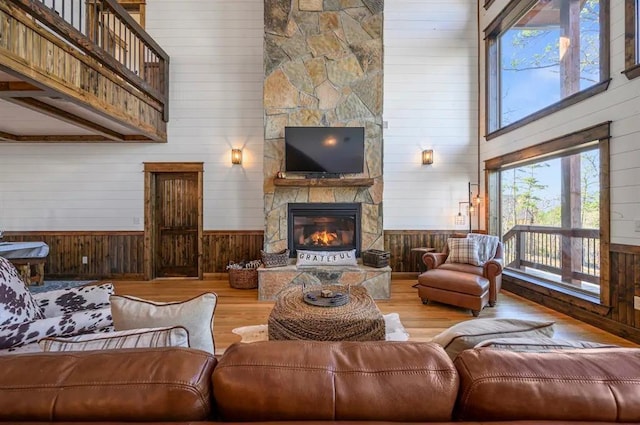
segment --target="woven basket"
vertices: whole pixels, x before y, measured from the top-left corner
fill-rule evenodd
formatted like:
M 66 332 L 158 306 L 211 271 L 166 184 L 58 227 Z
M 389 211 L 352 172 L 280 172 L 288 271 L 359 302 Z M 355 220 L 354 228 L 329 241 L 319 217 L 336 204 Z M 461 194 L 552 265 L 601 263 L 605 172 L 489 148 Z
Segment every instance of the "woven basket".
M 237 289 L 254 289 L 258 287 L 258 274 L 257 269 L 229 269 L 229 283 L 232 288 Z
M 281 251 L 274 253 L 268 253 L 261 249 L 262 262 L 265 268 L 277 267 L 286 266 L 288 263 L 290 250 L 285 248 Z

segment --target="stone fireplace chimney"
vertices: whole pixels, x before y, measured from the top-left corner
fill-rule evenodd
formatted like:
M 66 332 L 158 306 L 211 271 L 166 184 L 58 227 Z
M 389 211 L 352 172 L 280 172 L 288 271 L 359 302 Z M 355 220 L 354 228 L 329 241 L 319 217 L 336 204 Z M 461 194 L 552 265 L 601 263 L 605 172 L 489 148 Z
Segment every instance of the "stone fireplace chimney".
M 275 252 L 287 247 L 287 207 L 289 203 L 361 203 L 361 249 L 383 249 L 382 191 L 383 187 L 382 160 L 383 50 L 383 0 L 265 0 L 264 65 L 265 74 L 263 103 L 265 116 L 264 179 L 264 203 L 266 219 L 264 250 Z M 363 173 L 343 176 L 346 184 L 316 186 L 308 184 L 280 186 L 273 184 L 276 173 L 284 170 L 284 130 L 285 126 L 365 127 L 365 160 Z M 374 184 L 361 186 L 348 184 L 350 178 L 372 178 Z

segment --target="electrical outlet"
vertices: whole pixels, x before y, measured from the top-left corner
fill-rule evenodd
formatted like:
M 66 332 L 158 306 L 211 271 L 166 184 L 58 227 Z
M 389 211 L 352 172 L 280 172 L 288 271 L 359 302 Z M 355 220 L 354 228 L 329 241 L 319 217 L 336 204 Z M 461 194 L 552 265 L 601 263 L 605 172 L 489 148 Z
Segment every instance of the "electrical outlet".
M 86 265 L 87 263 L 88 265 L 88 258 L 87 256 L 83 256 L 82 259 L 82 264 Z
M 387 121 L 383 121 L 383 127 L 384 129 L 388 129 L 389 127 L 389 122 Z
M 140 223 L 140 217 L 133 217 L 133 224 L 135 225 L 139 225 Z
M 640 296 L 634 296 L 634 309 L 636 310 L 640 310 Z

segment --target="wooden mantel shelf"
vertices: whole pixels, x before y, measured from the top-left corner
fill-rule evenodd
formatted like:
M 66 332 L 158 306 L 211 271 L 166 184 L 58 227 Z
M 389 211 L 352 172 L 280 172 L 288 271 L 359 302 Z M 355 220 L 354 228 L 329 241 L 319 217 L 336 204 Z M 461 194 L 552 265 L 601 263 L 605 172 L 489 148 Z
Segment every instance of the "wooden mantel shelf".
M 369 187 L 374 185 L 374 178 L 322 178 L 302 179 L 280 178 L 274 178 L 274 186 L 293 187 Z

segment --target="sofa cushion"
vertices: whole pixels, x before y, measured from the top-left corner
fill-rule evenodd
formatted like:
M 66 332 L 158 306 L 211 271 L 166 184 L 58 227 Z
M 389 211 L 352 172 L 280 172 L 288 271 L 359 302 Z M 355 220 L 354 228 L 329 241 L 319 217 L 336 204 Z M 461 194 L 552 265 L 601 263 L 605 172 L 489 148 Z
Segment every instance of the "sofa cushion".
M 50 291 L 34 294 L 34 298 L 37 302 L 45 317 L 52 317 L 83 310 L 94 310 L 109 307 L 110 303 L 109 298 L 114 292 L 114 286 L 110 283 L 96 285 L 87 285 L 79 287 Z
M 454 362 L 460 377 L 460 390 L 456 407 L 456 420 L 484 422 L 501 421 L 531 421 L 535 423 L 550 421 L 565 423 L 582 421 L 591 423 L 640 422 L 640 404 L 638 400 L 640 392 L 640 349 L 607 348 L 537 353 L 526 353 L 503 350 L 480 349 L 468 350 L 460 354 Z
M 250 344 L 234 344 L 226 350 L 213 374 L 213 389 L 217 408 L 222 420 L 227 421 L 367 421 L 424 422 L 450 421 L 458 389 L 458 378 L 451 361 L 437 344 L 410 342 L 322 342 L 291 340 L 258 342 Z
M 449 252 L 445 263 L 458 263 L 471 264 L 477 266 L 481 265 L 479 257 L 478 244 L 474 239 L 462 238 L 449 238 L 447 243 Z
M 218 296 L 214 293 L 205 293 L 188 300 L 179 302 L 155 302 L 129 296 L 114 295 L 110 297 L 113 320 L 116 331 L 144 328 L 182 326 L 188 330 L 190 346 L 214 354 L 215 348 L 213 331 L 214 315 Z
M 44 318 L 44 316 L 30 292 L 21 279 L 16 269 L 7 259 L 0 257 L 0 326 L 15 324 L 20 324 Z
M 591 348 L 615 348 L 620 346 L 609 344 L 602 344 L 594 342 L 559 339 L 539 336 L 530 338 L 523 337 L 519 338 L 499 338 L 486 340 L 479 343 L 473 348 L 487 348 L 507 350 L 521 352 L 542 352 L 558 350 L 565 350 Z
M 174 327 L 154 328 L 146 328 L 122 331 L 117 331 L 109 333 L 87 334 L 69 337 L 51 337 L 40 340 L 39 344 L 43 351 L 77 351 L 100 350 L 132 348 L 181 347 L 189 347 L 189 338 L 187 330 L 183 327 L 178 326 Z
M 490 319 L 475 319 L 459 323 L 442 332 L 434 337 L 432 341 L 442 346 L 450 357 L 451 359 L 455 359 L 459 353 L 464 350 L 472 348 L 484 340 L 507 337 L 549 337 L 553 336 L 553 321 L 538 321 L 517 319 L 501 318 L 492 318 Z
M 213 356 L 200 350 L 173 347 L 99 351 L 43 353 L 8 356 L 0 356 L 0 421 L 15 423 L 31 422 L 104 423 L 140 423 L 144 422 L 173 423 L 193 423 L 210 419 L 213 409 L 211 395 L 211 376 L 216 360 Z

